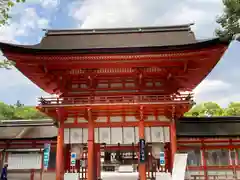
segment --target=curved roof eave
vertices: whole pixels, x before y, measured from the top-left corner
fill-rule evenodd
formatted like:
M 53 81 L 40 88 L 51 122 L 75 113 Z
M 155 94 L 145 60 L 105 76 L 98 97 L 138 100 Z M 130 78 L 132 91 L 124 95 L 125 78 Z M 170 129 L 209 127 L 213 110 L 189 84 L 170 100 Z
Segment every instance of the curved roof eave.
M 125 47 L 107 48 L 103 48 L 81 49 L 55 49 L 53 48 L 49 49 L 40 46 L 40 44 L 32 45 L 19 45 L 0 42 L 0 50 L 4 52 L 10 52 L 24 54 L 30 54 L 34 53 L 45 54 L 73 53 L 86 54 L 92 54 L 99 53 L 97 54 L 106 53 L 124 53 L 145 52 L 151 52 L 166 51 L 187 50 L 192 50 L 196 49 L 209 47 L 220 44 L 225 44 L 227 47 L 231 41 L 227 39 L 214 38 L 209 40 L 199 41 L 195 43 L 187 44 L 176 45 L 162 46 L 154 46 L 148 47 L 150 46 L 136 47 Z

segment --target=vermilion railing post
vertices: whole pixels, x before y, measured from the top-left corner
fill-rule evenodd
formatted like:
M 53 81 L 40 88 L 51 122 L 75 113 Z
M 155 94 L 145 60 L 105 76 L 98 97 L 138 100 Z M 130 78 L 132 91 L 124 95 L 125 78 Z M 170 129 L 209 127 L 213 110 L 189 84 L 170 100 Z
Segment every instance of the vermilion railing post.
M 31 169 L 30 174 L 30 180 L 34 180 L 34 169 Z

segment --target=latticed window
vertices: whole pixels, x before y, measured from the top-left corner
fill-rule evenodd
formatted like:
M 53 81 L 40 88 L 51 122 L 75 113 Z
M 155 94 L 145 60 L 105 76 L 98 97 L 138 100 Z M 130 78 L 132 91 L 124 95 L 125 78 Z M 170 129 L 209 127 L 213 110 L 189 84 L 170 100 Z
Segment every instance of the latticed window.
M 206 150 L 205 153 L 205 158 L 208 166 L 228 166 L 230 161 L 229 160 L 229 153 L 228 149 L 216 149 L 212 150 Z
M 239 162 L 237 162 L 239 166 L 240 164 L 240 149 L 236 149 L 237 155 L 237 161 Z
M 186 153 L 188 154 L 187 163 L 188 166 L 201 166 L 201 153 L 200 148 L 197 147 L 193 150 L 180 151 L 182 152 L 180 153 Z

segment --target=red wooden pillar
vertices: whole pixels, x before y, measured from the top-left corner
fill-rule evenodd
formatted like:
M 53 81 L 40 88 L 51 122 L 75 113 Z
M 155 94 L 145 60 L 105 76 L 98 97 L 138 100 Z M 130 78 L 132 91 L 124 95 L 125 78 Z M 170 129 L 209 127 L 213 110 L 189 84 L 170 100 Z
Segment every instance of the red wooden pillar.
M 145 139 L 145 133 L 144 118 L 143 111 L 143 107 L 141 107 L 140 110 L 139 128 L 139 139 Z M 140 180 L 146 180 L 146 164 L 144 163 L 139 163 L 138 169 L 139 173 L 139 176 Z M 141 155 L 137 156 L 140 157 L 140 156 Z
M 173 118 L 170 125 L 170 136 L 171 152 L 171 172 L 172 172 L 174 161 L 174 157 L 177 151 L 177 145 L 176 130 L 176 126 L 175 119 Z
M 206 152 L 205 145 L 205 144 L 203 140 L 201 142 L 202 149 L 201 154 L 202 161 L 203 163 L 204 177 L 205 180 L 208 180 L 208 174 L 207 165 L 207 161 L 205 155 L 205 150 Z
M 64 145 L 64 129 L 63 124 L 66 117 L 64 111 L 64 109 L 60 108 L 58 109 L 57 110 L 58 117 L 59 123 L 58 134 L 57 141 L 56 158 L 56 180 L 63 180 L 64 178 Z
M 30 180 L 34 180 L 34 176 L 35 170 L 33 169 L 31 169 L 30 176 Z
M 64 129 L 62 125 L 62 121 L 60 124 L 60 128 L 59 126 L 58 131 L 57 145 L 56 160 L 56 180 L 63 180 L 64 173 L 63 168 L 64 170 L 63 158 L 64 160 L 63 156 L 64 157 L 63 151 L 64 141 Z
M 44 160 L 44 156 L 43 151 L 41 148 L 40 151 L 42 156 L 41 157 L 41 167 L 40 176 L 40 180 L 43 180 L 43 174 L 44 166 L 43 168 Z
M 95 149 L 96 156 L 97 166 L 97 178 L 101 178 L 101 155 L 100 148 L 100 144 L 97 144 L 97 150 Z
M 94 123 L 92 118 L 91 109 L 89 108 L 87 109 L 88 119 L 88 150 L 87 167 L 87 179 L 90 180 L 94 180 L 95 178 L 95 174 L 96 170 L 94 164 L 94 156 L 95 158 L 94 153 Z

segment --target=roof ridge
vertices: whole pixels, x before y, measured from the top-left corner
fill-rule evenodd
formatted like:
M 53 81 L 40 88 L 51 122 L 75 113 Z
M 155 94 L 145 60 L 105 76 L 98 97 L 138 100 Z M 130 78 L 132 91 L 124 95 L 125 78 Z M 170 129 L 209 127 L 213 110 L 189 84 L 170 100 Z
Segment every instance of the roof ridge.
M 168 31 L 174 31 L 191 30 L 190 26 L 194 24 L 192 23 L 190 24 L 175 25 L 163 26 L 154 26 L 136 27 L 128 27 L 110 28 L 101 28 L 83 29 L 43 29 L 43 31 L 46 31 L 46 36 L 53 35 L 73 34 L 89 34 L 108 33 L 125 33 L 144 32 L 149 32 Z

